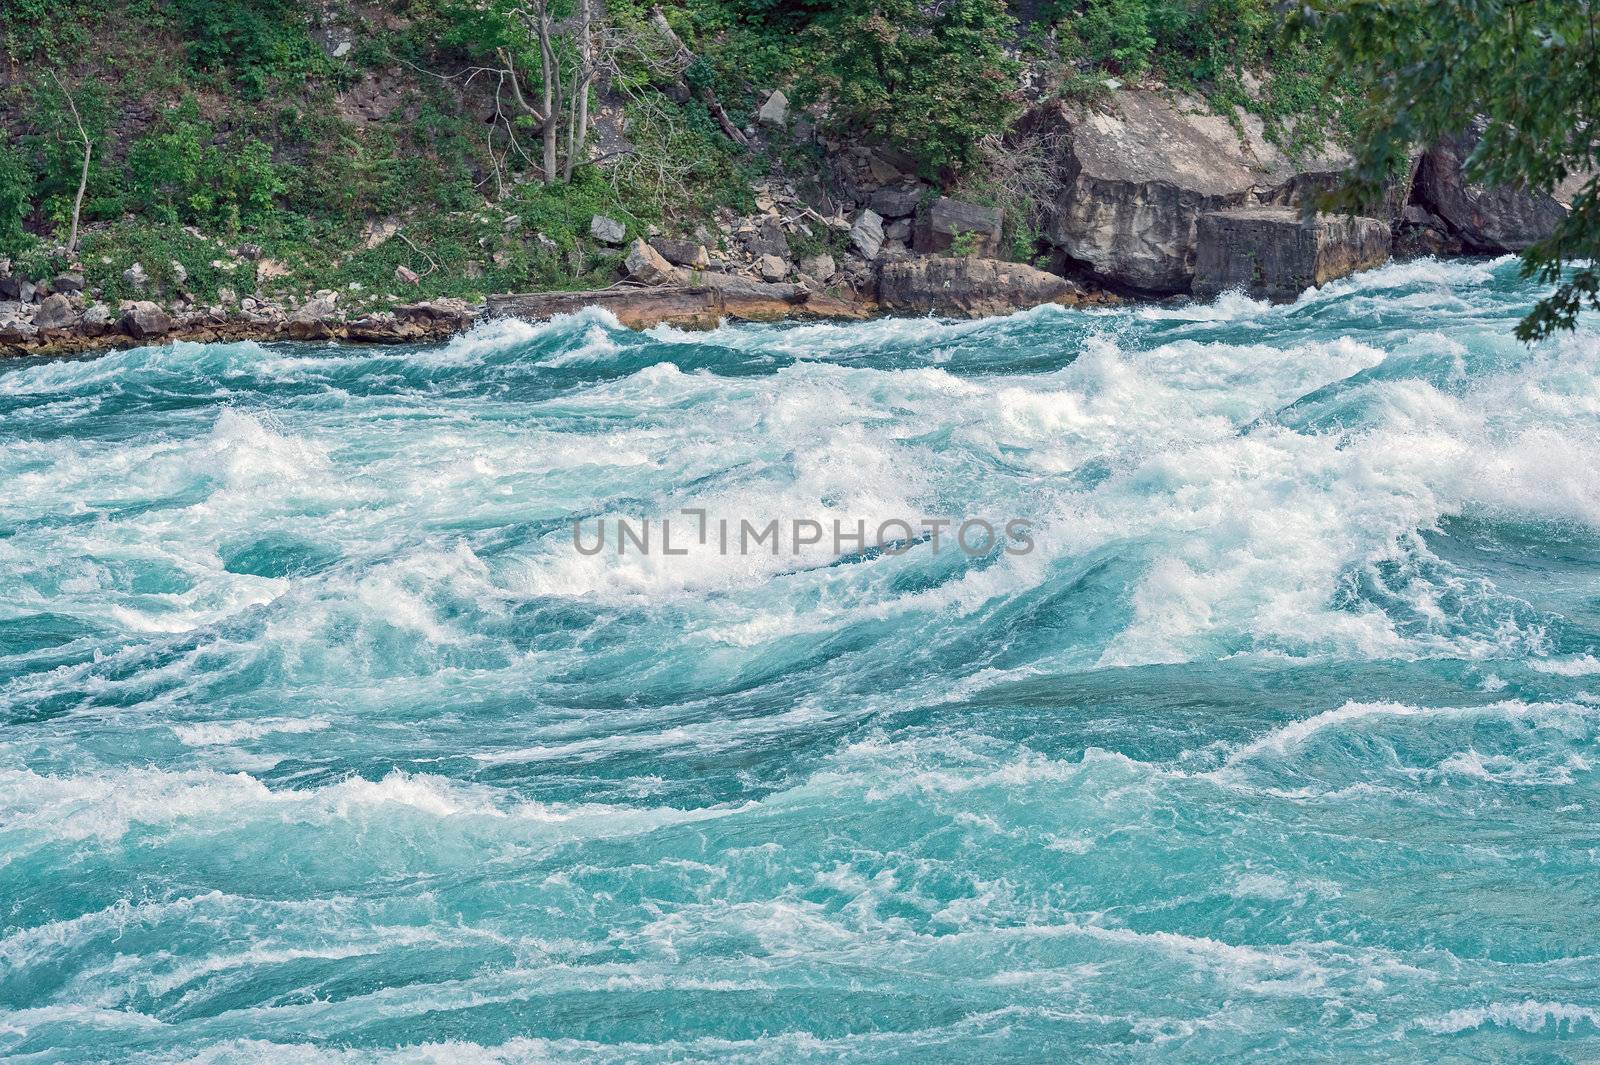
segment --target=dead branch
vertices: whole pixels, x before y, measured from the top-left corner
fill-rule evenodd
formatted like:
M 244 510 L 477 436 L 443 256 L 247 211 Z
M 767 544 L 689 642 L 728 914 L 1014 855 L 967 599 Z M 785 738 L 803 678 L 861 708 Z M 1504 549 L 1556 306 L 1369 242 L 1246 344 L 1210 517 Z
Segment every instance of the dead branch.
M 694 90 L 716 120 L 725 134 L 742 147 L 749 148 L 749 140 L 733 122 L 709 85 Z M 690 51 L 671 27 L 660 7 L 656 5 L 651 12 L 651 22 L 667 41 L 672 45 L 680 67 L 680 71 L 685 71 L 697 61 L 697 57 Z

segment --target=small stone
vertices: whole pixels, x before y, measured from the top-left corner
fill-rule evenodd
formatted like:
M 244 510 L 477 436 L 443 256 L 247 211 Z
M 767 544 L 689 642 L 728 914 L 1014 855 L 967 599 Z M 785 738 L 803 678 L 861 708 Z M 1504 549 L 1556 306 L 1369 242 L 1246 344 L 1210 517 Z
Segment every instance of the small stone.
M 590 230 L 591 236 L 602 243 L 613 246 L 620 246 L 626 241 L 626 228 L 621 222 L 604 215 L 596 214 L 591 217 Z
M 69 272 L 58 275 L 51 283 L 52 291 L 58 293 L 78 293 L 84 290 L 84 276 L 80 273 Z
M 473 280 L 478 280 L 483 277 L 485 271 L 483 262 L 478 260 L 466 260 L 463 265 L 463 275 L 466 279 Z
M 188 280 L 188 272 L 181 262 L 175 260 L 171 260 L 170 265 L 175 284 L 181 286 Z
M 245 311 L 254 311 L 259 305 L 257 300 L 252 297 L 246 297 L 240 301 L 241 309 Z
M 787 115 L 788 99 L 781 90 L 774 90 L 760 108 L 757 116 L 758 122 L 765 126 L 774 127 L 781 127 L 787 124 Z
M 254 261 L 262 259 L 264 252 L 260 245 L 252 243 L 246 243 L 240 245 L 236 250 L 235 254 L 240 258 L 251 261 Z
M 229 287 L 220 287 L 217 294 L 219 302 L 225 306 L 239 302 L 235 290 Z
M 143 289 L 148 283 L 149 278 L 142 263 L 135 262 L 121 274 L 124 283 L 136 289 Z
M 417 285 L 420 281 L 420 275 L 414 271 L 403 265 L 397 265 L 395 272 L 395 277 L 401 281 L 413 285 Z

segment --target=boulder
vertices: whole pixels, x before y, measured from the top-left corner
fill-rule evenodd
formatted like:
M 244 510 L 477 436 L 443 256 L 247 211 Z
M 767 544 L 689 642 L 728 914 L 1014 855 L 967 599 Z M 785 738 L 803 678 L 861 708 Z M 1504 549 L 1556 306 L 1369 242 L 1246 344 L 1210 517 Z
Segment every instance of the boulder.
M 291 338 L 301 340 L 323 339 L 332 335 L 336 312 L 334 301 L 327 298 L 315 298 L 308 301 L 296 310 L 286 321 L 285 328 Z
M 18 346 L 32 342 L 37 338 L 38 332 L 37 328 L 28 320 L 19 318 L 0 319 L 0 345 L 14 345 Z
M 31 302 L 34 289 L 33 285 L 24 278 L 9 273 L 0 277 L 0 301 Z M 27 296 L 23 295 L 25 285 L 27 289 Z
M 803 258 L 799 265 L 800 272 L 821 282 L 826 282 L 832 278 L 836 272 L 836 266 L 835 261 L 831 255 L 825 253 Z
M 913 233 L 913 249 L 922 254 L 936 254 L 948 251 L 959 239 L 971 244 L 970 253 L 982 258 L 995 258 L 1000 250 L 1004 216 L 1002 209 L 982 206 L 941 196 L 919 210 Z
M 781 90 L 774 90 L 760 108 L 757 115 L 757 119 L 762 125 L 772 127 L 781 127 L 787 124 L 787 115 L 788 99 Z
M 789 257 L 790 251 L 786 233 L 780 220 L 772 215 L 763 218 L 756 228 L 756 232 L 743 238 L 743 245 L 748 254 L 758 258 L 764 255 L 774 255 L 785 259 Z
M 1481 117 L 1459 136 L 1441 141 L 1424 154 L 1416 179 L 1415 200 L 1445 222 L 1466 251 L 1485 253 L 1519 252 L 1552 233 L 1568 212 L 1553 196 L 1506 187 L 1492 188 L 1467 182 L 1463 172 L 1487 125 Z
M 124 305 L 123 312 L 119 322 L 121 332 L 135 339 L 141 340 L 157 338 L 169 332 L 172 327 L 172 318 L 158 304 L 148 301 L 135 301 Z
M 1192 295 L 1207 300 L 1230 288 L 1242 288 L 1254 297 L 1290 302 L 1309 288 L 1385 262 L 1389 258 L 1390 236 L 1389 226 L 1380 219 L 1322 214 L 1306 220 L 1298 207 L 1257 207 L 1207 213 L 1200 218 L 1197 229 L 1198 250 Z
M 867 208 L 861 211 L 848 234 L 851 244 L 862 257 L 870 261 L 876 259 L 882 247 L 885 237 L 881 216 L 871 209 Z
M 663 237 L 651 238 L 650 246 L 669 262 L 675 265 L 702 270 L 708 268 L 710 264 L 709 253 L 704 245 L 694 240 Z
M 886 310 L 916 313 L 940 313 L 973 317 L 1000 315 L 1046 303 L 1074 303 L 1082 296 L 1082 290 L 1070 280 L 1028 265 L 980 258 L 924 257 L 884 264 L 878 276 L 878 300 Z
M 781 257 L 769 254 L 759 257 L 756 264 L 757 271 L 765 281 L 774 282 L 782 280 L 789 273 L 789 264 L 787 260 Z
M 79 330 L 87 337 L 97 337 L 103 335 L 111 328 L 112 316 L 109 308 L 105 303 L 95 302 L 86 309 L 79 324 Z
M 1055 211 L 1046 235 L 1064 260 L 1109 287 L 1149 294 L 1187 294 L 1194 276 L 1197 226 L 1201 215 L 1231 207 L 1298 204 L 1310 192 L 1330 185 L 1353 162 L 1346 152 L 1332 148 L 1294 162 L 1266 138 L 1260 118 L 1239 110 L 1231 116 L 1214 113 L 1202 100 L 1155 91 L 1116 90 L 1101 111 L 1054 104 L 1029 116 L 1028 124 L 1059 141 Z
M 925 187 L 918 185 L 898 186 L 879 189 L 868 196 L 867 205 L 885 219 L 895 219 L 909 217 L 915 213 L 921 203 L 926 191 Z
M 51 281 L 51 290 L 55 293 L 81 293 L 84 288 L 84 278 L 81 273 L 67 272 L 58 275 Z
M 123 271 L 122 276 L 124 283 L 135 289 L 142 289 L 148 284 L 149 278 L 141 262 L 134 262 L 127 270 Z
M 33 323 L 38 330 L 51 330 L 68 328 L 77 322 L 78 315 L 76 309 L 67 295 L 58 293 L 48 296 L 39 306 L 34 317 Z
M 624 268 L 629 278 L 647 285 L 665 285 L 682 280 L 682 271 L 674 266 L 645 240 L 636 238 L 629 247 L 624 263 Z
M 624 244 L 626 239 L 626 229 L 623 223 L 604 215 L 595 214 L 591 217 L 590 232 L 592 237 L 603 244 L 614 246 L 620 246 Z

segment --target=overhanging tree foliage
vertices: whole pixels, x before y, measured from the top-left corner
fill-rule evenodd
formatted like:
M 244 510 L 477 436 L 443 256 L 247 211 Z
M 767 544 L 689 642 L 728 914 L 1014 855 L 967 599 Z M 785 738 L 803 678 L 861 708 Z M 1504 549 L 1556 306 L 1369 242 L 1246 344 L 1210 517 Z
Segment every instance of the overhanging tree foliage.
M 1294 11 L 1297 28 L 1324 39 L 1366 83 L 1359 124 L 1358 164 L 1350 183 L 1335 196 L 1332 206 L 1350 208 L 1372 202 L 1404 167 L 1416 145 L 1460 133 L 1479 115 L 1489 120 L 1465 171 L 1467 180 L 1549 194 L 1573 175 L 1589 175 L 1559 228 L 1523 252 L 1523 275 L 1557 287 L 1518 325 L 1517 336 L 1527 342 L 1573 328 L 1580 310 L 1600 307 L 1600 187 L 1600 0 L 1301 0 Z

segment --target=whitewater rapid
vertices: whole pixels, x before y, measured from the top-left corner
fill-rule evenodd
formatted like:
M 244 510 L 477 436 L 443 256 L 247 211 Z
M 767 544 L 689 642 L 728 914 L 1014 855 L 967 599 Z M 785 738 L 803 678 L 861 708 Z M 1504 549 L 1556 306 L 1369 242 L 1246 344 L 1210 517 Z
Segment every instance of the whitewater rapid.
M 1600 326 L 1527 348 L 1510 331 L 1536 297 L 1509 260 L 1391 264 L 1273 307 L 1230 293 L 1212 305 L 1036 310 L 1003 319 L 626 330 L 603 312 L 491 324 L 427 349 L 182 343 L 83 359 L 0 363 L 0 1056 L 27 1061 L 359 1062 L 1588 1060 L 1600 1054 L 1597 722 L 1600 656 Z M 966 554 L 916 539 L 899 549 L 581 553 L 574 523 L 665 521 L 688 510 L 753 522 L 1027 519 L 1035 549 Z

